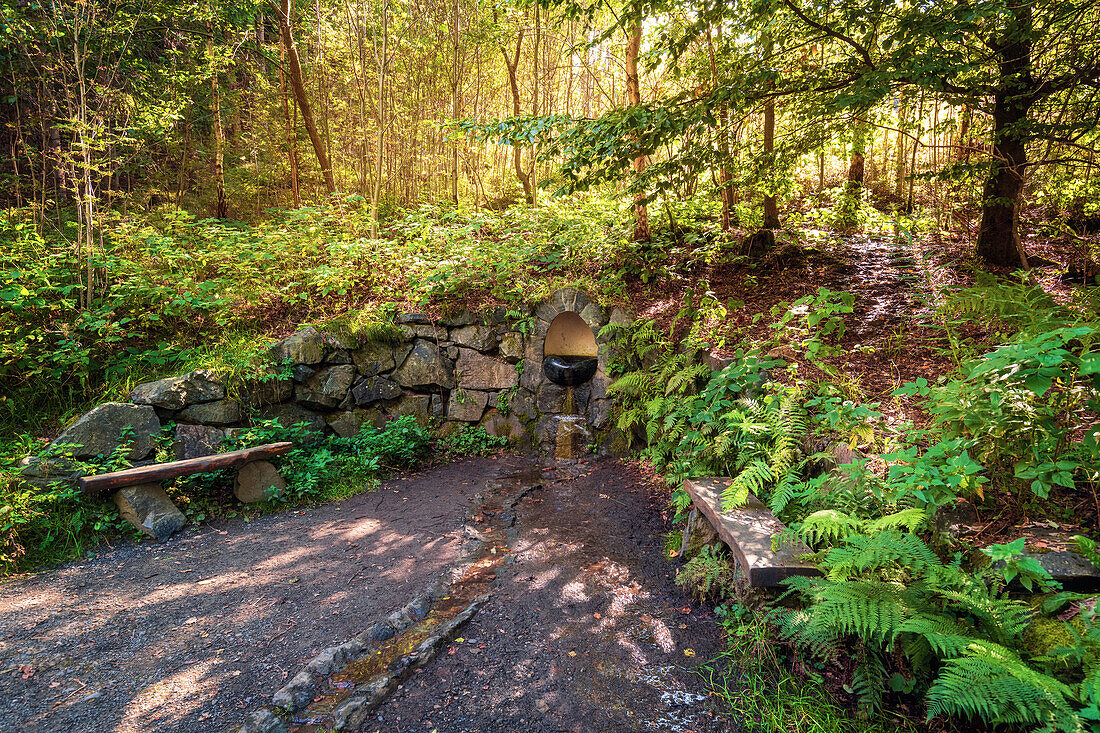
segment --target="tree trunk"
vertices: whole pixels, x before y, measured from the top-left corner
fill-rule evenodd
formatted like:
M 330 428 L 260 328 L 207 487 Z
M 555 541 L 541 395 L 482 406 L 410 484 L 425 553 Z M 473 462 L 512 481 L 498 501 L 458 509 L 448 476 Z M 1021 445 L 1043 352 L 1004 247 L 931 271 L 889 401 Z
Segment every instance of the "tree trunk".
M 517 75 L 524 30 L 520 28 L 517 37 L 514 59 L 509 57 L 508 51 L 504 46 L 500 47 L 507 69 L 513 104 L 513 114 L 516 118 L 521 114 L 520 97 Z M 536 203 L 530 177 L 526 172 L 522 163 L 521 145 L 517 142 L 512 143 L 513 151 L 513 163 L 516 175 L 523 188 L 526 201 L 531 207 Z
M 281 95 L 285 124 L 288 161 L 290 166 L 292 195 L 294 207 L 298 209 L 301 205 L 298 172 L 298 166 L 296 140 L 293 123 L 291 118 L 286 79 L 286 75 L 284 71 L 285 63 L 281 63 L 280 68 Z M 285 62 L 285 45 L 280 37 L 280 61 Z
M 214 60 L 214 54 L 212 38 L 213 31 L 212 27 L 208 25 L 207 50 L 211 65 L 211 111 L 215 141 L 214 171 L 217 193 L 215 217 L 224 220 L 227 216 L 227 206 L 224 175 L 224 157 L 225 139 L 221 116 L 220 94 L 217 65 Z
M 628 104 L 632 106 L 640 104 L 640 81 L 637 66 L 637 61 L 640 49 L 642 31 L 640 23 L 631 29 L 626 49 L 626 84 Z M 644 192 L 640 190 L 635 194 L 634 206 L 635 218 L 633 237 L 634 241 L 649 241 L 651 237 Z M 644 154 L 639 153 L 635 158 L 633 165 L 636 177 L 640 177 L 644 171 L 646 162 Z
M 1019 232 L 1018 222 L 1027 156 L 1027 134 L 1024 130 L 1027 116 L 1034 99 L 1033 95 L 1035 86 L 1032 74 L 1032 7 L 1024 3 L 1014 10 L 1003 40 L 997 47 L 1000 58 L 1000 80 L 994 96 L 992 165 L 983 192 L 982 215 L 977 244 L 977 254 L 987 265 L 1027 269 L 1028 265 Z
M 302 69 L 296 47 L 294 43 L 292 19 L 293 4 L 292 0 L 283 0 L 277 14 L 284 46 L 287 55 L 291 86 L 318 161 L 325 183 L 327 192 L 331 194 L 336 190 L 331 167 L 325 147 L 317 129 L 304 85 Z
M 765 156 L 770 157 L 774 150 L 775 122 L 775 101 L 770 97 L 765 104 L 764 113 L 763 150 Z M 777 197 L 772 194 L 764 196 L 763 229 L 770 230 L 778 229 L 780 225 L 777 201 Z M 768 37 L 765 41 L 765 57 L 771 58 L 773 47 L 773 41 Z M 768 83 L 769 89 L 774 85 Z
M 389 43 L 389 0 L 383 0 L 382 11 L 382 42 L 380 54 L 376 38 L 375 43 L 375 55 L 378 68 L 378 94 L 376 102 L 377 124 L 377 143 L 374 180 L 371 198 L 371 239 L 378 238 L 378 212 L 383 174 L 385 131 L 385 93 L 386 75 L 389 63 L 388 47 Z

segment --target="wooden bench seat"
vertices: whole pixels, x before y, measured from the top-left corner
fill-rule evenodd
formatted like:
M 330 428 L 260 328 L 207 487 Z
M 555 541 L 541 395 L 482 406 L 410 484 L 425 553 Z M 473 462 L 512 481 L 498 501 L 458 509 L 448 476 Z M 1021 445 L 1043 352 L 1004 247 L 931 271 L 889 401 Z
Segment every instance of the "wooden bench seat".
M 287 453 L 294 445 L 290 442 L 280 442 L 224 453 L 183 460 L 132 468 L 110 473 L 82 477 L 78 479 L 79 488 L 87 493 L 94 494 L 106 490 L 111 490 L 127 486 L 150 483 L 183 476 L 229 468 L 236 468 L 257 460 L 266 460 Z
M 722 509 L 722 495 L 732 482 L 730 478 L 709 477 L 684 480 L 684 488 L 691 497 L 695 507 L 713 526 L 721 540 L 729 546 L 750 587 L 775 587 L 788 577 L 821 575 L 820 569 L 798 558 L 812 551 L 798 538 L 784 536 L 773 550 L 773 538 L 787 529 L 759 499 L 750 494 L 744 506 L 727 511 Z M 690 526 L 685 532 L 685 537 L 690 531 Z

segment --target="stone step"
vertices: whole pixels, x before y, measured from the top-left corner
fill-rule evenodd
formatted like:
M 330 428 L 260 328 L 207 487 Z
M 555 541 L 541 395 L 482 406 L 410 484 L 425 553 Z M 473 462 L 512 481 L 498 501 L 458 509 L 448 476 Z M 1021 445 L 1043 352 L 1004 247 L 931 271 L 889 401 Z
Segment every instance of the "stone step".
M 798 558 L 812 551 L 801 540 L 784 536 L 773 550 L 773 538 L 787 529 L 759 499 L 750 494 L 744 506 L 727 511 L 722 509 L 722 493 L 732 482 L 730 478 L 706 477 L 685 480 L 684 487 L 696 506 L 717 531 L 720 538 L 731 550 L 751 587 L 775 587 L 788 577 L 822 575 L 818 567 Z

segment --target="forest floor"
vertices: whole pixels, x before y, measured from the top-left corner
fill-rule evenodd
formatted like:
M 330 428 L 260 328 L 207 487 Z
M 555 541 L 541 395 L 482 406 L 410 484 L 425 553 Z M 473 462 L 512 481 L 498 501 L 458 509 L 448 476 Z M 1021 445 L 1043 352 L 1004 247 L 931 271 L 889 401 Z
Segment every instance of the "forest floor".
M 323 648 L 344 641 L 404 603 L 457 559 L 466 507 L 492 476 L 527 459 L 472 459 L 385 481 L 377 491 L 305 510 L 215 523 L 183 534 L 162 545 L 124 546 L 87 561 L 5 583 L 0 591 L 0 731 L 230 731 Z M 724 638 L 712 613 L 696 605 L 673 584 L 675 568 L 662 552 L 667 496 L 653 477 L 637 467 L 608 459 L 576 464 L 567 472 L 548 472 L 543 485 L 517 505 L 517 530 L 489 602 L 462 632 L 464 638 L 400 689 L 365 730 L 604 730 L 713 731 L 729 729 L 707 702 L 703 679 L 689 669 L 720 654 Z

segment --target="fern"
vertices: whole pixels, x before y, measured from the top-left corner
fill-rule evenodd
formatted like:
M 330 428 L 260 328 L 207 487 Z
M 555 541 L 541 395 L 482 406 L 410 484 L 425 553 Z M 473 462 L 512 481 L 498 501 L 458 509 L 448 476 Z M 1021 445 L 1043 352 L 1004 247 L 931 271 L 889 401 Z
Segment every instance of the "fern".
M 722 553 L 723 545 L 717 544 L 704 546 L 698 554 L 693 557 L 677 572 L 676 583 L 682 587 L 689 590 L 702 601 L 710 599 L 718 600 L 730 594 L 736 581 L 736 569 L 730 558 Z

